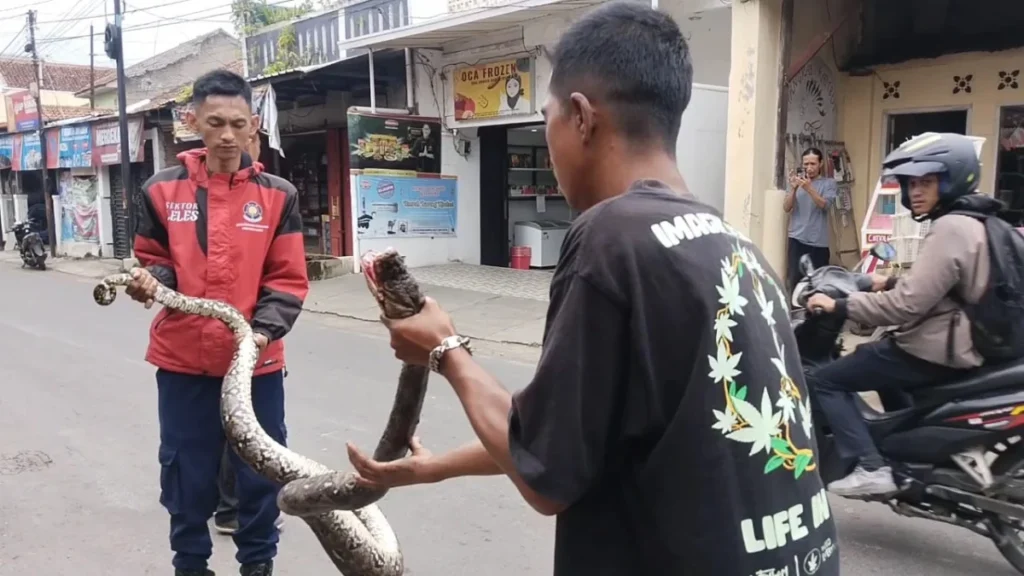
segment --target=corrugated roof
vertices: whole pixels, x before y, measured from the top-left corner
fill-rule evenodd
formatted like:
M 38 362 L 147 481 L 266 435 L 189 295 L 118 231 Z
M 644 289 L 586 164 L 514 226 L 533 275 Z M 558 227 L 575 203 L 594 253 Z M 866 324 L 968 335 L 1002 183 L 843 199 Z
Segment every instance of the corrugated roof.
M 86 65 L 55 63 L 44 61 L 42 65 L 42 89 L 66 92 L 76 92 L 88 87 L 90 83 L 90 68 Z M 35 70 L 31 59 L 20 57 L 0 57 L 0 86 L 13 88 L 28 89 L 36 79 Z M 112 69 L 96 67 L 96 77 L 107 73 Z

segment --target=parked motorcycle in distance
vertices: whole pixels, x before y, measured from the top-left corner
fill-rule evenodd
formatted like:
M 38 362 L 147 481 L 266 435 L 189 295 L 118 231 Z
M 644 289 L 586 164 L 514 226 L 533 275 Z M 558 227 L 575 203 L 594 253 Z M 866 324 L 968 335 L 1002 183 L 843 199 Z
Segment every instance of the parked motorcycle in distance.
M 1024 360 L 972 371 L 966 378 L 941 382 L 901 393 L 881 393 L 884 412 L 877 411 L 855 394 L 858 406 L 880 451 L 892 467 L 898 491 L 883 497 L 866 499 L 888 504 L 896 514 L 957 525 L 991 539 L 1010 564 L 1024 575 L 1024 441 Z M 809 259 L 801 262 L 805 277 L 793 291 L 791 319 L 805 371 L 837 359 L 842 352 L 840 334 L 844 323 L 834 315 L 805 309 L 808 297 L 819 292 L 838 299 L 857 291 L 869 291 L 872 283 L 870 276 L 831 266 L 815 269 Z M 818 444 L 820 473 L 826 484 L 844 477 L 856 463 L 839 457 L 829 426 L 815 399 L 815 391 L 811 389 L 813 420 Z
M 16 241 L 23 263 L 22 268 L 26 266 L 40 270 L 45 270 L 46 266 L 45 262 L 47 257 L 46 249 L 40 236 L 33 228 L 34 222 L 30 220 L 15 223 L 12 229 L 15 234 Z

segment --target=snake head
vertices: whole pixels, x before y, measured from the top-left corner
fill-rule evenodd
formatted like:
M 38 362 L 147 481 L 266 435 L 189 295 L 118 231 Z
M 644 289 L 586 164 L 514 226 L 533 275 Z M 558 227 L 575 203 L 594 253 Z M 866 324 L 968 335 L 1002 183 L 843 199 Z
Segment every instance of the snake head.
M 387 318 L 399 319 L 414 315 L 420 311 L 424 302 L 424 297 L 417 283 L 408 270 L 404 262 L 404 257 L 391 247 L 382 252 L 369 251 L 361 257 L 361 265 L 367 285 Z
M 97 304 L 104 306 L 110 305 L 115 301 L 116 295 L 116 287 L 110 284 L 104 282 L 98 284 L 94 287 L 93 294 L 94 299 Z

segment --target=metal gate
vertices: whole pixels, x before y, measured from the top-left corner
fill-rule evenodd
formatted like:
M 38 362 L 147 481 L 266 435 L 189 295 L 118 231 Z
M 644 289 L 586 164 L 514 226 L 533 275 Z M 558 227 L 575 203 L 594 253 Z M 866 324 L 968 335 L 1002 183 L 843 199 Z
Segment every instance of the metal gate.
M 128 258 L 132 255 L 133 241 L 137 227 L 137 216 L 142 208 L 143 199 L 142 186 L 152 174 L 152 170 L 147 162 L 131 164 L 130 171 L 132 181 L 131 186 L 131 198 L 125 198 L 120 164 L 109 166 L 111 197 L 110 203 L 113 228 L 115 258 Z

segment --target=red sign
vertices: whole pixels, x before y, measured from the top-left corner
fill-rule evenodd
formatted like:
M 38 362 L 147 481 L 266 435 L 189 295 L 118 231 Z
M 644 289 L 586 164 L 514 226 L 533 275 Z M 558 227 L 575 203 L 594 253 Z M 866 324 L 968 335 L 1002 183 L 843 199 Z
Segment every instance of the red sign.
M 120 163 L 120 124 L 116 121 L 92 124 L 92 159 L 95 166 L 111 165 Z M 129 119 L 128 131 L 129 135 L 131 162 L 138 162 L 144 160 L 144 140 L 142 136 L 143 121 L 139 118 Z
M 46 164 L 48 169 L 55 169 L 59 168 L 59 129 L 53 129 L 44 131 L 47 156 L 47 160 Z
M 23 91 L 8 95 L 8 131 L 13 132 L 19 132 L 35 130 L 39 128 L 39 115 L 36 104 L 36 101 L 28 91 Z
M 888 242 L 891 238 L 891 234 L 879 234 L 867 234 L 866 239 L 867 244 L 875 244 L 884 242 Z

